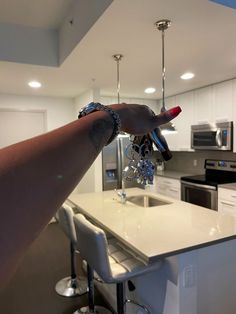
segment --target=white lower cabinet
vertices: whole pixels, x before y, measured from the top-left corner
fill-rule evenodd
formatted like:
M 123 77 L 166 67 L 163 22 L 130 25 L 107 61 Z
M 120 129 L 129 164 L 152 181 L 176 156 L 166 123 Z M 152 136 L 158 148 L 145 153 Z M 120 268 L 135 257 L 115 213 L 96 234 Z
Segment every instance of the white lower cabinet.
M 218 212 L 229 214 L 235 216 L 236 216 L 236 190 L 227 189 L 223 188 L 219 188 L 218 191 Z
M 181 193 L 180 180 L 161 176 L 156 176 L 152 190 L 154 192 L 173 198 L 179 200 L 181 199 Z

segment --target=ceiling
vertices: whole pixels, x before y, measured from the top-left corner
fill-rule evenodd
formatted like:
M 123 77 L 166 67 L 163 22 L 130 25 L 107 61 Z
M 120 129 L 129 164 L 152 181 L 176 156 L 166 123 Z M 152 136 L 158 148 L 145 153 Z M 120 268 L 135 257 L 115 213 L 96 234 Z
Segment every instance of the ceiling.
M 75 97 L 94 87 L 100 88 L 103 95 L 116 95 L 116 64 L 111 55 L 121 52 L 124 56 L 120 64 L 121 96 L 130 97 L 157 99 L 161 98 L 161 33 L 153 26 L 157 20 L 165 18 L 171 19 L 173 25 L 166 31 L 165 42 L 166 87 L 166 95 L 172 95 L 236 77 L 236 42 L 235 38 L 236 22 L 236 10 L 205 0 L 114 0 L 111 4 L 59 67 L 52 67 L 0 61 L 0 93 L 70 97 Z M 71 6 L 74 0 L 0 0 L 0 23 L 4 23 L 31 26 L 43 29 L 57 29 Z M 43 86 L 40 90 L 32 90 L 27 85 L 27 81 L 36 79 L 42 82 Z M 192 80 L 184 81 L 178 77 L 186 71 L 195 72 L 195 76 Z M 151 95 L 145 95 L 144 89 L 150 86 L 157 87 L 157 92 Z

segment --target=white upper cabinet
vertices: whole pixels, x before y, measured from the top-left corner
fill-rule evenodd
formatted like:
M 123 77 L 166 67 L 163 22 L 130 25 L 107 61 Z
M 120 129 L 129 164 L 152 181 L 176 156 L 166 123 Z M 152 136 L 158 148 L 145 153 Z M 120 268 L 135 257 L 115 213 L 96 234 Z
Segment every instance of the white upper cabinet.
M 194 122 L 194 112 L 193 108 L 194 96 L 193 92 L 189 92 L 176 96 L 176 105 L 178 105 L 181 107 L 182 111 L 177 118 L 173 120 L 173 121 L 176 126 L 176 127 L 178 134 L 178 150 L 183 151 L 187 151 L 191 150 L 191 126 Z
M 194 91 L 194 124 L 208 123 L 213 121 L 213 109 L 212 111 L 213 105 L 213 88 L 214 87 L 211 86 L 203 88 Z
M 194 122 L 194 107 L 193 109 L 194 96 L 193 92 L 188 92 L 183 94 L 171 97 L 166 98 L 166 108 L 169 109 L 179 105 L 183 111 L 172 121 L 176 128 L 177 133 L 171 134 L 166 134 L 165 137 L 167 141 L 169 147 L 171 151 L 187 151 L 191 150 L 191 126 Z
M 232 121 L 233 119 L 233 81 L 231 80 L 229 81 L 228 81 L 213 85 L 213 121 L 217 122 L 228 121 Z

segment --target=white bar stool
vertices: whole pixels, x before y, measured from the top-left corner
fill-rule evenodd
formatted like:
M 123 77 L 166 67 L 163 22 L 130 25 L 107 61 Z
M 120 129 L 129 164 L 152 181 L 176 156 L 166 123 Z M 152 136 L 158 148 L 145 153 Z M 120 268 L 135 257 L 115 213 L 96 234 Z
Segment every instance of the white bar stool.
M 57 219 L 60 226 L 66 235 L 70 240 L 70 254 L 71 272 L 70 276 L 62 279 L 56 284 L 55 289 L 58 294 L 62 296 L 69 297 L 73 297 L 85 294 L 88 290 L 87 281 L 86 277 L 77 277 L 75 264 L 77 249 L 77 238 L 73 219 L 74 213 L 71 207 L 64 203 L 61 208 L 57 212 L 55 218 Z
M 101 313 L 95 311 L 93 301 L 93 270 L 97 273 L 104 283 L 116 283 L 117 299 L 117 314 L 125 314 L 125 304 L 130 302 L 141 307 L 145 312 L 150 313 L 147 307 L 131 300 L 124 300 L 124 284 L 126 281 L 138 276 L 157 270 L 161 267 L 162 261 L 147 265 L 137 258 L 136 258 L 127 251 L 116 245 L 117 240 L 110 241 L 108 242 L 104 231 L 90 222 L 81 214 L 77 214 L 73 216 L 74 220 L 76 233 L 80 240 L 78 241 L 77 246 L 83 259 L 86 260 L 89 274 L 88 278 L 89 284 L 89 307 L 78 310 L 75 314 L 86 313 Z

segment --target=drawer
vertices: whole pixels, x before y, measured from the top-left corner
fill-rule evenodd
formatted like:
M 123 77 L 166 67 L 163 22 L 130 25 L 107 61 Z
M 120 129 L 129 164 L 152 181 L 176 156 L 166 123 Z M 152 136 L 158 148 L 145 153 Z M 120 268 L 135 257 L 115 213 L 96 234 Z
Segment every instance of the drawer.
M 181 199 L 180 190 L 179 188 L 171 187 L 167 190 L 166 191 L 166 195 L 172 198 L 179 200 Z
M 180 180 L 161 176 L 157 176 L 156 179 L 156 184 L 159 185 L 164 185 L 169 187 L 172 186 L 170 187 L 180 188 Z
M 225 189 L 223 188 L 219 188 L 218 191 L 218 199 L 221 199 L 228 200 L 228 201 L 236 203 L 236 190 Z
M 231 201 L 227 201 L 220 199 L 218 201 L 218 212 L 227 214 L 231 215 L 236 216 L 236 203 L 230 202 Z
M 169 178 L 161 176 L 157 176 L 155 181 L 156 191 L 158 193 L 175 199 L 180 200 L 181 196 L 180 195 L 180 180 L 176 179 Z

